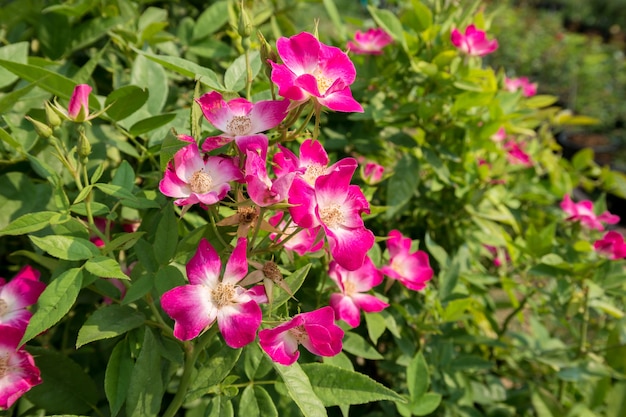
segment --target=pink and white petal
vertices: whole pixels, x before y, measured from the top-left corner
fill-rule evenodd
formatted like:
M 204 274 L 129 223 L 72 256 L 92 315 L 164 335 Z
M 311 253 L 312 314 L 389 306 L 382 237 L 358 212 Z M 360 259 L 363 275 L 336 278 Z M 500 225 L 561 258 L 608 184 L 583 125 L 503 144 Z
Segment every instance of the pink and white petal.
M 23 268 L 8 284 L 0 288 L 0 293 L 5 301 L 8 299 L 13 299 L 12 303 L 15 309 L 20 309 L 35 304 L 41 294 L 45 290 L 46 285 L 38 280 L 39 272 L 28 267 Z M 35 276 L 33 271 L 37 272 Z
M 237 146 L 244 156 L 249 151 L 253 152 L 260 156 L 264 161 L 266 160 L 267 152 L 269 144 L 269 140 L 265 134 L 257 134 L 253 135 L 239 136 L 235 138 Z
M 217 309 L 212 303 L 210 289 L 203 285 L 186 285 L 174 288 L 164 293 L 161 298 L 161 305 L 164 311 L 175 321 L 174 332 L 174 336 L 180 340 L 190 340 L 196 337 L 212 323 L 217 318 Z
M 251 132 L 254 133 L 262 132 L 273 128 L 279 125 L 283 121 L 287 114 L 287 110 L 290 104 L 289 100 L 269 100 L 265 101 L 260 101 L 255 104 L 249 115 L 252 126 L 251 127 Z
M 295 81 L 297 77 L 294 73 L 285 66 L 271 62 L 272 68 L 271 79 L 278 87 L 278 91 L 279 95 L 286 98 L 297 102 L 306 100 L 309 96 L 305 91 L 295 85 Z
M 319 98 L 324 94 L 319 89 L 318 84 L 318 80 L 311 74 L 307 73 L 301 75 L 297 77 L 294 83 L 295 86 L 305 91 L 312 96 Z
M 236 245 L 232 253 L 227 262 L 222 281 L 225 284 L 236 284 L 244 278 L 248 271 L 248 265 L 246 252 L 247 250 L 247 239 L 241 236 L 237 241 Z
M 373 263 L 369 256 L 366 256 L 362 267 L 350 274 L 350 280 L 353 284 L 356 291 L 359 292 L 365 292 L 382 283 L 384 277 L 382 273 Z
M 227 190 L 223 194 L 221 188 L 225 185 L 215 187 L 215 189 L 206 193 L 202 194 L 194 193 L 190 196 L 197 198 L 198 202 L 208 206 L 215 204 L 221 200 L 224 196 L 230 189 L 230 185 L 226 184 Z
M 329 162 L 328 154 L 323 147 L 320 141 L 315 140 L 311 139 L 307 139 L 301 144 L 300 149 L 300 163 L 304 166 L 306 166 L 314 164 L 318 164 L 322 166 L 327 166 Z
M 187 183 L 194 173 L 204 168 L 204 162 L 195 143 L 193 143 L 178 150 L 174 156 L 174 164 L 176 176 Z
M 207 152 L 220 148 L 233 141 L 234 137 L 230 136 L 225 136 L 221 136 L 207 137 L 204 141 L 202 145 L 202 151 Z
M 350 229 L 336 228 L 331 229 L 323 225 L 324 229 L 326 233 L 331 255 L 339 265 L 350 271 L 354 271 L 362 266 L 367 252 L 373 247 L 375 240 L 373 233 L 369 229 L 363 228 Z
M 214 288 L 218 284 L 221 271 L 221 259 L 216 251 L 206 238 L 200 240 L 197 251 L 189 261 L 186 266 L 186 271 L 190 284 L 201 284 L 207 286 L 209 290 Z
M 191 194 L 191 190 L 188 183 L 185 182 L 178 177 L 173 169 L 168 168 L 165 172 L 163 179 L 159 183 L 159 189 L 161 193 L 169 197 L 178 198 L 182 198 L 187 197 Z
M 311 73 L 317 68 L 319 60 L 319 53 L 321 45 L 318 39 L 311 34 L 306 32 L 287 38 L 279 38 L 276 43 L 277 51 L 283 62 L 287 67 L 297 75 L 305 73 Z
M 352 299 L 354 303 L 357 307 L 365 312 L 371 313 L 375 312 L 379 312 L 383 310 L 389 306 L 389 304 L 370 294 L 353 294 Z
M 331 110 L 342 112 L 357 112 L 362 113 L 364 111 L 361 105 L 353 98 L 352 93 L 349 87 L 346 87 L 338 91 L 335 91 L 330 94 L 326 95 L 322 98 L 318 98 L 319 103 L 327 107 Z
M 288 202 L 292 205 L 289 209 L 290 214 L 297 225 L 304 228 L 309 228 L 318 226 L 320 223 L 315 213 L 316 205 L 316 199 L 315 190 L 310 187 L 303 178 L 295 177 L 289 192 Z
M 262 348 L 273 361 L 283 365 L 288 366 L 296 362 L 299 356 L 298 343 L 294 336 L 287 330 L 278 330 L 281 326 L 273 329 L 264 329 L 259 332 L 259 343 Z
M 278 145 L 280 151 L 275 154 L 273 158 L 274 167 L 274 171 L 278 176 L 283 175 L 289 172 L 294 172 L 300 169 L 300 162 L 297 156 L 290 150 L 279 144 Z
M 13 280 L 18 280 L 16 279 L 25 280 L 31 280 L 38 281 L 40 277 L 40 272 L 29 265 L 24 265 L 26 266 L 22 267 L 14 277 Z M 4 284 L 0 281 L 0 285 Z
M 206 119 L 219 130 L 226 132 L 228 131 L 228 123 L 233 117 L 232 111 L 219 92 L 213 91 L 202 96 L 196 100 L 200 107 Z
M 456 28 L 452 30 L 451 35 L 451 41 L 453 45 L 459 48 L 461 47 L 463 40 L 464 37 L 457 28 Z
M 85 115 L 89 114 L 88 100 L 89 102 L 89 96 L 92 90 L 92 87 L 86 84 L 80 84 L 75 86 L 71 97 L 68 106 L 68 114 L 70 118 L 74 119 L 80 114 L 81 108 L 85 107 Z
M 248 116 L 252 110 L 254 106 L 251 102 L 244 98 L 236 98 L 231 100 L 227 104 L 231 111 L 233 116 Z
M 213 156 L 208 156 L 204 169 L 211 177 L 213 184 L 217 185 L 231 182 L 232 181 L 238 181 L 243 179 L 243 175 L 234 159 L 229 157 Z M 213 187 L 214 191 L 215 187 Z
M 338 293 L 334 293 L 330 295 L 329 305 L 334 309 L 336 318 L 342 320 L 352 327 L 358 327 L 360 323 L 360 310 L 350 297 Z
M 262 315 L 261 309 L 253 299 L 246 303 L 231 305 L 221 308 L 218 313 L 217 320 L 220 331 L 227 345 L 235 349 L 240 348 L 254 341 L 258 329 L 261 323 Z
M 266 291 L 264 285 L 255 285 L 247 290 L 247 293 L 251 299 L 255 301 L 258 304 L 265 304 L 269 302 Z
M 178 199 L 174 201 L 174 204 L 178 206 L 184 206 L 196 204 L 200 202 L 195 194 L 193 194 L 186 198 Z
M 6 301 L 10 309 L 2 315 L 0 315 L 0 325 L 4 325 L 13 327 L 22 330 L 22 332 L 25 330 L 32 315 L 30 311 L 24 308 L 16 308 L 5 298 L 0 297 L 1 298 Z
M 320 50 L 320 60 L 323 64 L 322 75 L 323 76 L 329 79 L 341 79 L 347 86 L 353 83 L 356 77 L 356 70 L 354 65 L 348 56 L 339 48 L 322 44 Z

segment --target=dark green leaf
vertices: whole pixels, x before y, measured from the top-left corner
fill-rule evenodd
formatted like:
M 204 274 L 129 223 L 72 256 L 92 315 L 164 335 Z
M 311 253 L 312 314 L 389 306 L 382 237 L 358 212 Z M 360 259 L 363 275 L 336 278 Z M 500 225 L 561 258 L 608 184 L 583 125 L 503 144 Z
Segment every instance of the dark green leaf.
M 246 56 L 242 55 L 233 61 L 233 62 L 227 69 L 224 77 L 224 81 L 226 89 L 236 92 L 240 91 L 246 87 L 247 81 L 247 75 Z M 260 55 L 258 51 L 254 51 L 247 53 L 249 54 L 249 58 L 251 70 L 251 78 L 254 79 L 258 73 L 261 67 Z
M 214 3 L 205 9 L 198 19 L 193 29 L 192 40 L 198 40 L 214 33 L 227 23 L 229 19 L 228 2 L 222 0 Z
M 0 59 L 21 64 L 27 64 L 27 59 L 29 47 L 29 42 L 24 41 L 6 45 L 0 48 Z M 4 68 L 0 68 L 0 88 L 3 88 L 11 84 L 17 80 L 18 76 Z
M 226 378 L 232 369 L 237 363 L 242 351 L 241 349 L 234 349 L 224 344 L 220 348 L 220 344 L 216 342 L 208 349 L 211 353 L 207 361 L 203 362 L 195 380 L 193 381 L 186 397 L 187 401 L 191 401 L 200 397 L 206 393 L 207 389 L 219 383 Z
M 414 198 L 415 193 L 419 183 L 419 167 L 417 159 L 412 154 L 404 153 L 394 169 L 394 174 L 389 180 L 389 185 L 387 191 L 387 204 L 390 206 L 386 213 L 386 217 L 390 219 L 401 210 L 402 207 L 409 201 Z
M 105 113 L 115 121 L 120 121 L 131 115 L 144 105 L 148 99 L 149 95 L 148 91 L 133 85 L 128 85 L 115 90 L 106 97 L 105 106 L 110 106 Z
M 170 204 L 165 207 L 161 213 L 161 217 L 156 230 L 154 245 L 153 244 L 154 250 L 155 258 L 160 265 L 165 265 L 169 264 L 175 253 L 178 242 L 178 224 L 177 217 L 173 209 L 173 205 Z
M 341 405 L 363 404 L 364 403 L 384 400 L 397 401 L 405 401 L 403 397 L 367 376 L 363 374 L 323 363 L 312 363 L 302 365 L 302 369 L 308 377 L 312 387 L 315 393 L 326 407 Z
M 239 417 L 278 417 L 278 412 L 269 394 L 261 387 L 257 385 L 248 385 L 242 393 L 239 405 Z
M 431 415 L 438 407 L 441 404 L 442 398 L 441 394 L 430 392 L 432 393 L 427 393 L 420 397 L 411 404 L 411 414 L 418 416 L 424 416 Z
M 361 357 L 367 359 L 378 360 L 383 359 L 382 355 L 362 337 L 355 333 L 349 332 L 345 334 L 343 341 L 343 350 L 352 354 L 356 356 Z
M 132 192 L 134 186 L 135 180 L 135 174 L 133 169 L 131 165 L 125 160 L 123 160 L 117 169 L 111 181 L 113 185 L 119 186 L 127 190 Z
M 45 90 L 61 98 L 69 99 L 74 91 L 76 84 L 73 80 L 46 69 L 31 65 L 8 61 L 0 59 L 0 65 L 20 77 L 31 82 L 38 82 L 38 85 Z
M 37 309 L 31 318 L 22 339 L 21 344 L 25 343 L 48 329 L 61 320 L 69 311 L 74 303 L 79 293 L 82 286 L 83 273 L 81 268 L 72 268 L 65 271 L 51 281 L 38 299 Z
M 81 413 L 90 411 L 98 401 L 98 390 L 95 383 L 76 362 L 72 361 L 69 357 L 50 348 L 34 347 L 28 346 L 28 350 L 34 357 L 37 366 L 40 370 L 43 383 L 32 388 L 27 395 L 28 399 L 36 405 L 50 413 Z
M 116 337 L 142 325 L 145 321 L 145 316 L 133 308 L 127 306 L 111 305 L 96 310 L 86 321 L 79 331 L 76 346 L 77 349 L 84 345 L 92 342 L 98 340 Z
M 427 364 L 421 351 L 419 351 L 412 359 L 407 368 L 407 385 L 411 399 L 421 398 L 427 391 L 428 387 L 430 384 L 430 378 Z
M 295 294 L 299 290 L 303 283 L 311 267 L 311 264 L 307 264 L 306 266 L 302 267 L 295 271 L 284 279 L 284 281 L 289 287 L 292 293 Z M 276 285 L 273 291 L 274 295 L 272 307 L 274 309 L 282 305 L 288 301 L 291 297 L 289 294 Z
M 129 130 L 129 133 L 134 136 L 138 136 L 158 128 L 167 124 L 173 120 L 177 115 L 174 113 L 167 113 L 150 117 L 139 121 L 132 125 Z
M 163 382 L 161 376 L 161 357 L 159 353 L 158 345 L 154 337 L 150 328 L 146 327 L 140 353 L 139 354 L 131 375 L 126 404 L 126 415 L 130 417 L 144 417 L 159 416 L 161 402 L 164 391 Z
M 106 369 L 104 387 L 106 395 L 111 411 L 111 415 L 115 417 L 121 409 L 127 395 L 134 363 L 128 345 L 128 341 L 124 339 L 119 342 L 113 350 L 109 359 Z
M 212 398 L 206 413 L 205 415 L 208 417 L 234 417 L 234 411 L 231 399 L 223 395 L 219 395 Z
M 88 240 L 71 236 L 55 235 L 48 235 L 43 237 L 29 236 L 31 240 L 36 246 L 55 257 L 66 260 L 85 260 L 99 255 L 99 250 L 93 243 Z

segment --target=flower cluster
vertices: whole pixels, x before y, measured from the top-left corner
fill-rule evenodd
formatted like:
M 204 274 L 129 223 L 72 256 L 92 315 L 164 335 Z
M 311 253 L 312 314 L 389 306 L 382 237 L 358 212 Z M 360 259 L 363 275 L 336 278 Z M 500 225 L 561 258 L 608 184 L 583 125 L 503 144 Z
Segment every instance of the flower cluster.
M 39 369 L 35 366 L 34 359 L 24 348 L 19 346 L 21 340 L 32 314 L 27 308 L 36 303 L 40 295 L 45 290 L 45 284 L 39 281 L 39 272 L 29 266 L 24 266 L 8 284 L 4 279 L 0 279 L 0 409 L 8 409 L 20 397 L 34 386 L 42 382 Z
M 169 164 L 159 186 L 160 191 L 182 207 L 182 215 L 195 204 L 208 209 L 219 203 L 236 207 L 237 212 L 216 222 L 217 226 L 238 226 L 236 241 L 223 270 L 220 254 L 208 240 L 202 238 L 195 254 L 185 266 L 189 284 L 173 288 L 162 295 L 161 307 L 174 321 L 174 336 L 181 340 L 191 340 L 201 335 L 216 323 L 227 345 L 236 349 L 249 344 L 258 336 L 261 346 L 273 360 L 284 365 L 292 364 L 299 357 L 298 346 L 302 345 L 314 355 L 331 356 L 341 352 L 344 333 L 334 321 L 342 320 L 354 328 L 360 324 L 360 311 L 379 312 L 389 305 L 370 291 L 383 282 L 385 275 L 412 290 L 421 291 L 432 275 L 427 254 L 422 251 L 411 252 L 412 240 L 394 229 L 388 241 L 389 264 L 378 269 L 367 254 L 375 244 L 375 236 L 365 225 L 362 216 L 370 213 L 369 202 L 360 187 L 352 182 L 359 165 L 356 158 L 346 157 L 333 163 L 322 143 L 316 136 L 304 140 L 289 130 L 298 119 L 299 114 L 309 108 L 318 119 L 320 108 L 343 112 L 359 112 L 363 109 L 352 97 L 350 86 L 355 78 L 355 68 L 346 53 L 335 47 L 325 45 L 307 32 L 277 41 L 277 48 L 282 64 L 270 60 L 271 78 L 283 99 L 251 102 L 241 97 L 226 101 L 218 91 L 209 92 L 196 100 L 206 119 L 222 134 L 208 137 L 201 143 L 186 135 L 178 136 L 185 143 Z M 264 252 L 286 251 L 290 257 L 323 251 L 329 263 L 328 275 L 340 290 L 330 295 L 328 305 L 295 315 L 272 329 L 262 323 L 265 303 L 271 316 L 274 283 L 293 297 L 277 265 L 270 261 L 260 262 L 254 259 L 256 238 L 260 229 L 269 233 Z M 374 185 L 382 180 L 384 167 L 369 162 L 361 173 L 367 184 Z M 385 39 L 380 31 L 368 34 L 379 37 L 378 46 Z M 297 151 L 289 144 L 294 138 L 300 142 Z M 248 264 L 258 269 L 248 273 Z
M 451 43 L 464 53 L 470 56 L 483 56 L 492 53 L 498 48 L 498 44 L 497 40 L 488 40 L 486 36 L 486 32 L 478 29 L 473 24 L 468 26 L 463 34 L 456 28 L 451 31 Z

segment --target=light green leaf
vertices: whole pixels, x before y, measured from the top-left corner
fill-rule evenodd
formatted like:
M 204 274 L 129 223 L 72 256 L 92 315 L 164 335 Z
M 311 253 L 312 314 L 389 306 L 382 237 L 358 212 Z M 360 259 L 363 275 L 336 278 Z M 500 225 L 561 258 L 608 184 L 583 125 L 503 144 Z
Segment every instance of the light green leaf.
M 333 28 L 337 31 L 338 41 L 344 41 L 347 39 L 346 30 L 346 26 L 343 22 L 334 0 L 323 0 L 324 5 L 327 13 L 331 20 L 333 24 Z
M 132 192 L 134 186 L 135 180 L 135 174 L 133 169 L 131 165 L 125 160 L 123 160 L 117 169 L 111 181 L 113 185 L 119 186 Z
M 78 335 L 76 345 L 77 349 L 84 345 L 92 342 L 98 340 L 116 337 L 142 325 L 145 321 L 145 316 L 133 308 L 127 306 L 111 305 L 96 310 L 87 320 L 80 329 Z
M 430 384 L 430 379 L 427 364 L 421 350 L 412 359 L 407 368 L 407 385 L 411 399 L 415 399 L 424 395 L 427 391 L 428 387 Z
M 25 87 L 21 88 L 15 90 L 10 93 L 3 95 L 0 99 L 0 114 L 12 109 L 15 105 L 22 97 L 27 95 L 33 88 L 37 86 L 37 82 L 26 85 Z M 14 149 L 18 149 L 22 146 L 20 145 L 15 146 L 17 142 L 10 144 Z M 2 139 L 1 134 L 0 139 Z
M 343 341 L 343 350 L 357 356 L 367 359 L 378 360 L 383 359 L 382 355 L 362 337 L 355 333 L 349 332 L 345 334 Z
M 289 394 L 301 411 L 304 417 L 326 417 L 327 413 L 323 403 L 315 393 L 307 375 L 297 362 L 289 366 L 284 366 L 277 363 L 273 363 L 275 369 L 282 379 Z
M 0 48 L 0 59 L 27 65 L 27 59 L 29 47 L 29 42 L 23 41 L 25 42 L 18 42 L 13 44 L 9 44 Z M 3 88 L 11 84 L 17 80 L 18 76 L 4 68 L 0 68 L 0 88 Z
M 228 1 L 221 0 L 214 3 L 205 9 L 203 13 L 198 18 L 193 30 L 192 40 L 198 40 L 214 33 L 227 23 L 229 19 Z
M 145 106 L 149 114 L 156 115 L 160 113 L 167 100 L 169 89 L 167 74 L 163 67 L 157 63 L 148 59 L 143 55 L 137 55 L 132 67 L 131 78 L 131 83 L 140 87 L 148 89 L 149 95 L 149 100 Z
M 404 31 L 401 22 L 392 11 L 384 9 L 378 9 L 373 6 L 369 5 L 367 7 L 375 22 L 380 26 L 396 40 L 402 44 L 406 51 L 406 42 L 404 36 Z
M 245 54 L 235 59 L 231 65 L 226 70 L 224 78 L 225 87 L 229 90 L 235 92 L 241 91 L 246 87 L 247 81 L 247 74 L 246 57 Z M 248 53 L 251 70 L 251 76 L 253 80 L 260 70 L 261 66 L 260 55 L 258 51 L 252 51 Z
M 0 58 L 0 65 L 19 77 L 31 82 L 38 82 L 38 85 L 45 90 L 59 97 L 66 99 L 70 98 L 76 85 L 74 81 L 55 72 L 37 66 L 8 61 Z
M 394 170 L 394 174 L 389 180 L 389 185 L 387 193 L 387 205 L 390 206 L 386 213 L 387 220 L 398 214 L 404 205 L 414 197 L 417 188 L 419 184 L 419 165 L 417 159 L 412 155 L 408 153 L 403 153 Z
M 540 108 L 547 107 L 553 104 L 558 101 L 558 97 L 549 95 L 537 95 L 526 99 L 524 103 L 526 107 L 531 108 Z
M 364 313 L 369 339 L 375 344 L 377 343 L 379 337 L 383 334 L 386 329 L 386 322 L 383 316 L 379 313 Z
M 65 271 L 51 281 L 38 299 L 38 308 L 31 318 L 20 343 L 21 344 L 25 343 L 48 329 L 61 320 L 69 311 L 74 303 L 79 293 L 82 286 L 83 273 L 81 268 L 72 268 Z
M 0 231 L 0 236 L 7 235 L 21 235 L 34 232 L 42 229 L 48 226 L 52 218 L 59 216 L 59 213 L 50 211 L 40 211 L 42 212 L 29 213 L 19 217 L 13 221 L 6 227 Z
M 57 235 L 49 235 L 42 237 L 28 236 L 35 245 L 49 254 L 57 258 L 67 260 L 83 260 L 95 257 L 100 254 L 99 250 L 93 243 L 88 240 L 71 236 Z
M 307 264 L 306 266 L 302 267 L 295 271 L 290 275 L 284 278 L 284 282 L 288 285 L 292 293 L 295 294 L 299 290 L 303 283 L 310 269 L 311 264 Z M 272 307 L 274 309 L 282 305 L 288 301 L 291 297 L 287 292 L 283 290 L 276 284 L 273 291 L 274 295 Z
M 107 278 L 113 278 L 127 280 L 130 278 L 126 274 L 122 272 L 120 265 L 117 261 L 111 258 L 104 256 L 98 256 L 88 260 L 85 264 L 85 269 L 98 277 Z
M 155 258 L 160 265 L 165 265 L 169 264 L 175 253 L 178 242 L 178 224 L 177 217 L 173 209 L 173 205 L 170 204 L 165 206 L 161 213 L 161 217 L 156 230 L 154 245 L 153 244 L 154 250 Z
M 208 351 L 212 352 L 208 360 L 203 363 L 196 377 L 193 381 L 186 397 L 186 401 L 191 401 L 200 397 L 205 394 L 207 389 L 221 382 L 230 372 L 237 363 L 243 349 L 234 349 L 226 345 L 222 345 L 215 343 L 209 347 Z
M 257 385 L 248 385 L 242 393 L 239 405 L 239 410 L 238 415 L 241 417 L 278 417 L 278 412 L 270 396 L 265 389 Z
M 7 132 L 4 128 L 0 127 L 0 140 L 8 145 L 12 148 L 17 151 L 22 151 L 22 145 Z
M 435 393 L 430 392 L 425 394 L 417 399 L 414 404 L 411 404 L 411 414 L 418 416 L 424 416 L 429 415 L 435 411 L 441 403 L 442 399 L 441 394 Z
M 364 403 L 384 400 L 395 401 L 405 401 L 403 397 L 367 376 L 360 373 L 340 368 L 332 365 L 320 363 L 312 363 L 302 365 L 302 369 L 308 377 L 314 392 L 323 403 L 325 407 L 341 405 L 363 404 Z

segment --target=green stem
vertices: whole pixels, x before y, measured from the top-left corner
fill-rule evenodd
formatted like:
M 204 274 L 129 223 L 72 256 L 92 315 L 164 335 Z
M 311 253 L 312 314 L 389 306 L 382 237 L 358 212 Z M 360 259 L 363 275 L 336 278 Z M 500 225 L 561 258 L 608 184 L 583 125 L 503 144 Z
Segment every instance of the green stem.
M 210 222 L 212 226 L 213 230 L 220 241 L 224 247 L 229 247 L 229 244 L 225 242 L 218 230 L 215 220 L 215 217 L 217 214 L 214 207 L 210 205 L 209 210 L 209 214 Z
M 581 324 L 580 335 L 580 341 L 578 351 L 579 356 L 583 356 L 586 352 L 587 346 L 587 336 L 588 324 L 590 316 L 589 309 L 589 289 L 587 285 L 584 285 L 582 291 L 583 289 L 583 310 L 583 319 Z
M 200 354 L 208 345 L 213 339 L 218 330 L 218 326 L 214 323 L 212 327 L 199 337 L 195 345 L 195 346 L 189 342 L 184 342 L 185 358 L 184 370 L 181 378 L 178 389 L 172 401 L 163 415 L 163 417 L 174 417 L 178 411 L 182 406 L 189 387 L 191 383 L 191 378 L 194 372 L 196 362 Z

